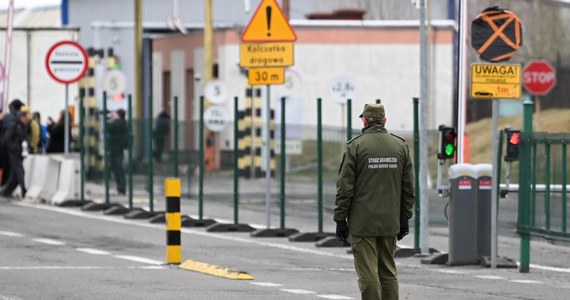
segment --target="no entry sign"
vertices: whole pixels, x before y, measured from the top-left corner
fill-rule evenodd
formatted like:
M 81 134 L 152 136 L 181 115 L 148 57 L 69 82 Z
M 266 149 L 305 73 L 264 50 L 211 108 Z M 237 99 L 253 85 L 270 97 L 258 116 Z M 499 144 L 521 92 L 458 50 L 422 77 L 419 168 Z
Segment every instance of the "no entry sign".
M 50 76 L 56 81 L 66 84 L 75 82 L 81 79 L 84 75 L 88 67 L 88 58 L 87 54 L 81 45 L 73 41 L 61 41 L 52 46 L 47 53 L 46 58 L 46 68 Z

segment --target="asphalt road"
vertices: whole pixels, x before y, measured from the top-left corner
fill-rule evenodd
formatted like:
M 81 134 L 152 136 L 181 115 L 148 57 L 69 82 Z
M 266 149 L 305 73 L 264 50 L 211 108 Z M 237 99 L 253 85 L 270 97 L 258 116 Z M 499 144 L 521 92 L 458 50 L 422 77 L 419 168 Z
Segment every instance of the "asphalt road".
M 60 208 L 39 204 L 6 201 L 0 198 L 0 299 L 292 299 L 360 299 L 352 259 L 342 248 L 325 249 L 316 247 L 311 243 L 293 243 L 277 238 L 252 238 L 243 233 L 214 234 L 198 228 L 183 228 L 182 241 L 184 258 L 244 271 L 254 276 L 254 281 L 240 281 L 225 279 L 163 265 L 165 249 L 165 225 L 150 224 L 145 221 L 132 221 L 113 216 L 104 216 L 100 213 L 84 212 L 74 208 Z M 548 299 L 566 299 L 570 289 L 570 252 L 568 248 L 533 241 L 533 263 L 542 265 L 534 266 L 530 274 L 521 274 L 515 269 L 487 269 L 477 266 L 450 267 L 421 264 L 418 258 L 398 259 L 401 299 Z M 435 229 L 430 236 L 431 243 L 445 248 L 447 238 L 444 229 Z M 517 240 L 509 237 L 500 237 L 500 243 L 505 252 L 516 252 Z M 225 214 L 229 205 L 223 203 L 209 203 L 208 210 L 211 214 Z M 312 224 L 315 219 L 302 215 L 291 217 L 291 224 Z M 242 212 L 243 218 L 259 218 L 259 212 L 244 205 Z M 409 236 L 403 242 L 408 245 L 413 242 Z

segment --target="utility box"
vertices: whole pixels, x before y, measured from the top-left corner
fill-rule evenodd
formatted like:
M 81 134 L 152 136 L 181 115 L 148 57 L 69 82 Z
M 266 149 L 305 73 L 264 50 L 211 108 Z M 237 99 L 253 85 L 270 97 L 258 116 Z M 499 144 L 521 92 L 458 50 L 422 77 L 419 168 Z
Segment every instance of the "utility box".
M 449 225 L 449 244 L 448 265 L 469 265 L 478 263 L 477 248 L 477 170 L 474 165 L 468 164 L 455 164 L 450 167 L 448 175 L 450 184 Z
M 491 238 L 492 216 L 492 164 L 475 164 L 477 183 L 477 256 L 491 256 Z

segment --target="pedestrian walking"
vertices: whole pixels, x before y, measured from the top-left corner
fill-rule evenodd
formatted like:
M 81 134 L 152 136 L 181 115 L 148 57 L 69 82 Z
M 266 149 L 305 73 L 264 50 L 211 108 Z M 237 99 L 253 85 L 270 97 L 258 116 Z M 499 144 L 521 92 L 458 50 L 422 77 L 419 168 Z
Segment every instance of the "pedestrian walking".
M 20 186 L 22 199 L 26 196 L 25 180 L 24 182 L 23 154 L 24 150 L 22 144 L 26 139 L 26 128 L 30 120 L 29 111 L 28 107 L 22 107 L 18 114 L 17 123 L 7 128 L 2 139 L 2 142 L 6 147 L 7 156 L 9 160 L 10 167 L 10 171 L 7 182 L 2 188 L 1 194 L 5 197 L 10 197 L 18 185 Z
M 126 195 L 126 182 L 124 169 L 123 165 L 124 151 L 129 145 L 128 127 L 125 118 L 125 110 L 119 109 L 112 114 L 107 127 L 108 135 L 108 147 L 110 164 L 116 184 L 118 194 L 122 195 Z
M 65 150 L 65 110 L 61 110 L 58 121 L 54 122 L 52 118 L 48 118 L 47 128 L 48 130 L 49 136 L 46 148 L 46 153 L 63 153 Z M 68 111 L 69 118 L 71 121 L 71 115 Z
M 170 115 L 165 111 L 161 111 L 163 112 L 159 113 L 156 119 L 156 123 L 153 134 L 153 138 L 155 142 L 154 153 L 154 158 L 157 162 L 161 161 L 165 143 L 170 127 Z
M 362 134 L 349 141 L 338 172 L 334 219 L 337 225 L 336 234 L 338 239 L 346 241 L 349 234 L 362 300 L 390 300 L 399 299 L 399 288 L 394 254 L 396 249 L 396 240 L 400 240 L 409 233 L 408 221 L 412 216 L 412 210 L 415 199 L 414 190 L 414 177 L 408 146 L 404 139 L 388 132 L 385 127 L 386 123 L 385 109 L 383 104 L 367 104 L 360 116 L 363 124 Z
M 2 117 L 0 127 L 0 185 L 4 185 L 7 181 L 10 173 L 10 166 L 7 149 L 7 145 L 4 145 L 2 142 L 4 135 L 9 127 L 16 125 L 18 120 L 18 114 L 22 106 L 24 106 L 24 103 L 18 99 L 14 99 L 9 105 L 8 110 Z

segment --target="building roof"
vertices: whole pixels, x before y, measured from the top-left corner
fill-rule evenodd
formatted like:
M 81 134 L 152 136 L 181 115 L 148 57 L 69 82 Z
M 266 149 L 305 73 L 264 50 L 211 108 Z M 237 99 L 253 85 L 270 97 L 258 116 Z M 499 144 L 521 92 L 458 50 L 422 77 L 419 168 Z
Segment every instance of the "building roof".
M 14 9 L 13 22 L 13 28 L 46 28 L 61 27 L 61 15 L 60 6 L 45 6 L 47 7 L 23 8 Z M 7 10 L 2 10 L 0 13 L 0 27 L 5 28 L 7 21 Z

